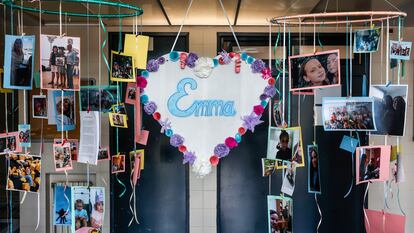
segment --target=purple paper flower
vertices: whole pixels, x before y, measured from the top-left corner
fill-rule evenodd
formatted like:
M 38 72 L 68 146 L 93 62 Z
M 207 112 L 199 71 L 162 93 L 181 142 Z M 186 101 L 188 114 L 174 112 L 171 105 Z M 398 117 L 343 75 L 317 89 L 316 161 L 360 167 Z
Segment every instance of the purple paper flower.
M 259 73 L 265 68 L 265 64 L 262 60 L 258 59 L 256 60 L 251 64 L 251 68 L 253 73 Z
M 195 63 L 198 59 L 198 55 L 194 53 L 192 53 L 190 52 L 187 57 L 186 61 L 186 65 L 190 68 L 194 68 L 195 67 Z
M 184 142 L 184 138 L 181 136 L 177 134 L 173 134 L 170 139 L 170 143 L 172 146 L 177 147 L 183 144 Z
M 221 53 L 220 51 L 220 54 L 222 58 L 222 60 L 224 64 L 228 64 L 231 63 L 232 59 L 229 54 L 230 53 L 227 53 L 224 49 Z
M 267 99 L 269 97 L 265 94 L 261 94 L 260 97 L 259 97 L 261 101 L 263 101 Z
M 196 159 L 196 157 L 195 153 L 190 151 L 186 151 L 184 154 L 183 159 L 183 164 L 189 163 L 189 164 L 193 165 L 193 164 Z
M 214 154 L 218 156 L 220 158 L 224 157 L 228 155 L 230 151 L 230 148 L 228 147 L 224 144 L 218 144 L 214 149 Z
M 159 68 L 159 62 L 156 60 L 152 59 L 148 61 L 146 69 L 148 70 L 146 71 L 153 72 L 157 72 Z
M 152 115 L 157 109 L 157 105 L 154 103 L 156 102 L 150 101 L 148 103 L 144 105 L 144 110 L 148 115 Z
M 264 90 L 264 93 L 263 94 L 271 98 L 272 97 L 276 94 L 276 88 L 273 86 L 269 86 L 271 85 L 267 86 L 266 86 Z
M 165 58 L 163 57 L 159 57 L 157 60 L 160 65 L 163 65 L 165 62 Z
M 261 116 L 259 115 L 254 114 L 256 113 L 250 113 L 252 114 L 248 115 L 242 117 L 243 123 L 243 127 L 246 129 L 251 130 L 249 131 L 254 132 L 254 129 L 256 125 L 263 123 L 264 122 L 260 120 Z

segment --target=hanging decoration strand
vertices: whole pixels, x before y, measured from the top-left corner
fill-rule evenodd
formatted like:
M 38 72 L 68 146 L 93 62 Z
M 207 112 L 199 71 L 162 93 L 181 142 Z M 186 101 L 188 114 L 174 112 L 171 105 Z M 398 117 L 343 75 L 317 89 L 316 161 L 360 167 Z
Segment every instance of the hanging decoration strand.
M 369 219 L 367 215 L 365 205 L 366 207 L 366 200 L 370 184 L 370 182 L 368 182 L 364 195 L 363 204 L 363 211 L 366 224 L 368 227 L 365 228 L 370 229 L 370 224 Z
M 319 229 L 322 223 L 323 216 L 322 215 L 321 209 L 319 204 L 317 196 L 319 194 L 315 193 L 314 195 L 316 204 L 317 206 L 320 217 L 320 219 L 317 226 L 317 233 L 319 233 Z
M 171 49 L 170 52 L 173 52 L 176 44 L 178 40 L 180 34 L 184 25 L 186 19 L 188 15 L 192 5 L 193 1 L 194 0 L 191 0 L 186 11 L 184 18 L 183 17 L 182 22 L 180 26 L 180 27 L 173 44 Z
M 241 53 L 242 51 L 238 40 L 234 30 L 231 23 L 230 24 L 230 20 L 222 2 L 222 0 L 219 0 L 219 2 L 223 11 L 224 14 L 226 18 L 231 31 L 237 45 L 239 50 L 238 52 Z

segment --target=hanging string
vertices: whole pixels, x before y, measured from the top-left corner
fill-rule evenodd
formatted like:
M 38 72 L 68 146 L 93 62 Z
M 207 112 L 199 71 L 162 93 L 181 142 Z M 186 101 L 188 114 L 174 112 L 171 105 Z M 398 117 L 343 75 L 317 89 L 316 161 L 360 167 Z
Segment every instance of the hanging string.
M 389 19 L 387 16 L 386 35 L 386 49 L 385 47 L 386 51 L 386 84 L 390 83 L 389 82 L 389 68 L 390 64 L 389 61 L 390 63 L 389 59 L 390 61 L 389 52 Z
M 283 99 L 282 106 L 282 121 L 283 125 L 285 121 L 285 97 L 286 93 L 285 89 L 286 79 L 285 75 L 286 75 L 286 35 L 286 18 L 283 23 L 283 45 L 282 70 L 282 101 Z
M 242 51 L 240 45 L 233 28 L 231 23 L 230 22 L 228 15 L 226 11 L 222 2 L 222 0 L 219 0 L 219 2 L 223 11 L 224 14 L 226 18 L 231 31 L 235 40 L 239 50 L 238 52 L 241 53 Z
M 289 89 L 288 90 L 288 127 L 291 127 L 291 93 Z M 290 27 L 288 27 L 288 53 L 287 55 L 289 58 L 290 54 L 290 47 L 291 49 L 290 43 L 291 39 L 290 38 Z
M 363 211 L 366 224 L 367 225 L 369 226 L 365 228 L 370 230 L 368 231 L 371 232 L 371 229 L 369 219 L 367 215 L 365 205 L 366 207 L 366 200 L 370 184 L 370 182 L 368 182 L 364 195 L 363 204 Z
M 348 54 L 349 52 L 348 47 L 346 50 L 346 60 L 347 58 L 346 67 L 346 94 L 349 98 L 349 78 L 348 71 L 349 73 L 348 66 L 349 62 L 348 59 L 350 59 Z M 349 30 L 348 25 L 349 25 L 348 21 L 348 17 L 346 17 L 347 21 L 346 26 L 346 46 L 351 46 L 351 44 L 349 42 L 348 32 Z M 351 54 L 350 56 L 352 56 Z
M 383 56 L 384 44 L 383 40 L 384 42 L 384 39 L 380 39 L 381 43 L 381 64 L 385 64 L 383 62 Z M 381 22 L 381 33 L 380 38 L 384 38 L 383 35 L 384 28 L 384 24 L 382 20 Z M 381 84 L 383 84 L 383 69 L 380 69 L 381 73 L 380 75 L 381 79 Z
M 192 5 L 193 1 L 194 0 L 191 0 L 185 14 L 184 19 L 183 17 L 181 25 L 180 27 L 173 44 L 171 49 L 170 52 L 173 52 L 176 44 L 178 40 L 180 34 L 184 25 L 184 23 L 188 15 Z
M 321 225 L 323 217 L 322 214 L 320 206 L 318 201 L 317 194 L 316 192 L 314 195 L 316 204 L 317 206 L 320 217 L 320 219 L 317 226 L 317 233 L 319 233 L 319 229 Z

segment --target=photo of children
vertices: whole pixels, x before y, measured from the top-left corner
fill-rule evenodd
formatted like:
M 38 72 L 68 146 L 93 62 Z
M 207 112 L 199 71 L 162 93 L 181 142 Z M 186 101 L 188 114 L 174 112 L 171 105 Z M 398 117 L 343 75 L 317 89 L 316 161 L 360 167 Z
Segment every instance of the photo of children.
M 317 145 L 309 145 L 307 146 L 308 166 L 308 192 L 311 193 L 316 193 L 320 194 L 321 193 L 320 180 L 319 159 L 318 149 Z
M 71 191 L 72 197 L 71 196 L 72 216 L 72 232 L 81 233 L 101 233 L 104 216 L 104 208 L 105 198 L 104 194 L 105 192 L 103 187 L 90 187 L 74 186 Z
M 356 155 L 357 159 L 356 162 L 357 166 L 356 171 L 357 174 L 356 179 L 357 184 L 370 181 L 384 181 L 388 179 L 390 171 L 390 164 L 391 146 L 365 146 L 361 147 L 357 147 L 356 151 L 357 151 Z
M 105 205 L 104 207 L 105 199 L 105 192 L 103 187 L 91 187 L 90 190 L 90 201 L 92 209 L 90 217 L 90 224 L 92 228 L 97 229 L 101 229 L 103 225 L 104 215 Z
M 125 155 L 123 154 L 118 154 L 120 155 L 116 155 L 112 156 L 111 163 L 111 172 L 114 173 L 118 173 L 125 172 Z
M 75 93 L 72 91 L 58 91 L 53 91 L 53 96 L 56 115 L 55 116 L 57 131 L 65 131 L 74 130 L 76 127 L 75 122 L 76 118 L 75 111 Z M 63 129 L 62 127 L 63 124 Z
M 30 125 L 28 124 L 20 124 L 18 125 L 19 137 L 19 145 L 22 147 L 26 147 L 26 148 L 31 146 L 31 136 Z
M 71 213 L 72 215 L 71 206 L 71 187 L 67 186 L 66 187 L 61 185 L 55 185 L 54 188 L 54 218 L 53 225 L 63 225 L 70 226 L 72 225 L 71 220 Z
M 372 134 L 384 135 L 399 136 L 403 136 L 405 130 L 406 116 L 408 89 L 408 85 L 371 85 L 369 90 L 370 96 L 374 99 L 375 122 L 377 126 L 377 130 L 372 132 Z
M 292 233 L 293 231 L 292 225 L 293 211 L 293 201 L 291 198 L 278 196 L 268 196 L 267 199 L 268 225 L 268 233 Z
M 378 50 L 378 46 L 380 41 L 380 30 L 378 27 L 377 29 L 357 30 L 354 33 L 354 43 L 353 52 L 356 53 L 368 53 L 375 52 Z
M 47 103 L 47 96 L 45 95 L 33 95 L 32 98 L 32 106 L 33 118 L 38 118 L 47 119 L 48 114 Z
M 87 111 L 90 106 L 90 111 L 100 111 L 106 113 L 112 111 L 112 106 L 117 103 L 117 86 L 106 86 L 101 88 L 94 86 L 82 86 L 80 92 L 80 105 L 81 111 Z
M 282 161 L 296 162 L 298 167 L 304 167 L 304 157 L 302 144 L 301 127 L 283 128 L 270 127 L 269 130 L 268 146 L 267 151 L 267 159 L 279 160 L 277 164 L 278 170 L 282 165 Z
M 79 143 L 78 139 L 64 139 L 65 142 L 70 144 L 71 158 L 72 161 L 76 161 L 78 156 L 78 153 Z M 60 145 L 62 144 L 62 140 L 59 138 L 55 138 L 54 140 L 54 144 Z
M 270 159 L 262 158 L 262 176 L 265 177 L 269 176 L 273 174 L 276 168 L 276 160 Z
M 71 37 L 65 36 L 61 37 L 56 35 L 42 35 L 40 37 L 41 71 L 41 89 L 51 89 L 80 90 L 80 56 L 81 58 L 80 49 L 80 37 Z
M 4 65 L 4 88 L 15 89 L 23 89 L 30 90 L 32 89 L 33 71 L 32 67 L 34 67 L 34 59 L 33 59 L 35 48 L 35 36 L 21 36 L 5 35 L 5 42 L 5 48 Z
M 123 114 L 109 113 L 110 125 L 113 127 L 127 128 L 127 116 Z
M 286 164 L 286 169 L 285 169 L 283 181 L 282 185 L 281 192 L 288 195 L 293 196 L 294 189 L 295 189 L 296 169 L 296 162 L 290 162 L 284 161 L 283 163 L 284 167 Z
M 72 170 L 72 165 L 70 143 L 66 143 L 64 144 L 54 144 L 53 147 L 54 158 L 55 168 L 56 171 Z
M 294 56 L 289 56 L 289 71 L 290 91 L 294 91 L 311 89 L 338 86 L 340 85 L 340 57 L 339 50 L 329 50 L 331 51 L 319 52 L 315 53 L 298 55 Z
M 376 131 L 376 124 L 374 120 L 374 104 L 373 98 L 367 97 L 324 97 L 322 101 L 322 115 L 324 126 L 324 131 L 347 131 L 356 129 L 360 131 Z
M 7 190 L 17 191 L 39 192 L 41 180 L 41 158 L 37 156 L 26 155 L 18 154 L 10 154 L 7 158 L 8 169 Z
M 109 160 L 110 158 L 110 152 L 109 147 L 102 147 L 104 148 L 100 148 L 98 152 L 98 161 L 100 161 Z
M 137 87 L 135 83 L 129 83 L 127 86 L 126 90 L 125 103 L 130 104 L 135 104 L 136 101 Z
M 132 56 L 127 55 L 114 51 L 112 51 L 111 56 L 111 81 L 128 82 L 134 82 L 136 81 L 135 76 L 135 71 Z
M 410 60 L 410 56 L 412 44 L 412 42 L 406 41 L 396 41 L 390 40 L 390 58 L 393 59 L 406 60 Z
M 3 154 L 11 152 L 22 152 L 22 149 L 20 145 L 19 138 L 19 132 L 10 132 L 8 133 L 0 134 L 0 154 Z

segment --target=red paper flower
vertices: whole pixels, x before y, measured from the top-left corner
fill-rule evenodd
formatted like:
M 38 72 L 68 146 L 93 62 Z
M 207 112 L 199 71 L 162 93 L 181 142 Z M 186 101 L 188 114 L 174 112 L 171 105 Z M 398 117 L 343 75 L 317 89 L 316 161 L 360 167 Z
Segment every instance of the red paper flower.
M 274 85 L 275 83 L 275 79 L 272 77 L 268 79 L 268 84 L 270 85 Z
M 261 71 L 262 73 L 262 77 L 263 79 L 267 79 L 271 77 L 271 73 L 270 68 L 267 67 L 265 68 Z
M 187 151 L 187 150 L 186 146 L 182 145 L 180 145 L 178 149 L 179 151 L 183 153 Z
M 217 166 L 219 162 L 219 157 L 215 155 L 214 155 L 210 157 L 210 162 L 212 166 Z
M 146 88 L 147 84 L 147 80 L 143 77 L 142 76 L 138 76 L 136 79 L 136 83 L 137 87 L 144 88 Z
M 225 142 L 226 146 L 230 148 L 231 149 L 232 149 L 238 146 L 238 144 L 236 140 L 234 139 L 236 138 L 231 137 L 227 137 L 229 138 L 226 138 Z
M 261 105 L 255 105 L 253 110 L 256 115 L 258 115 L 258 116 L 263 114 L 264 110 L 263 106 Z
M 162 115 L 158 112 L 156 112 L 153 114 L 153 118 L 158 121 L 159 119 L 160 121 L 161 116 Z
M 244 127 L 240 127 L 238 130 L 238 132 L 240 135 L 244 135 L 246 131 Z

